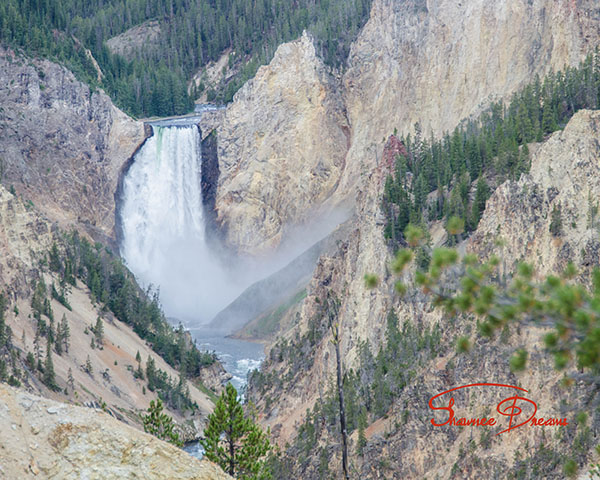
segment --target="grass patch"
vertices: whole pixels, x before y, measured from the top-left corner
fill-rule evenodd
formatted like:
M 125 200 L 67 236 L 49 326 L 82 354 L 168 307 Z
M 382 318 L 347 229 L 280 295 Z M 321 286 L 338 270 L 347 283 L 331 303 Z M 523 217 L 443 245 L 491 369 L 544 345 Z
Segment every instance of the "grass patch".
M 212 402 L 216 404 L 217 401 L 219 397 L 211 390 L 207 387 L 200 381 L 196 379 L 193 383 L 199 390 L 207 395 Z
M 301 302 L 307 295 L 306 289 L 303 289 L 285 302 L 277 307 L 274 311 L 261 317 L 253 324 L 248 328 L 247 333 L 252 336 L 258 338 L 267 338 L 275 333 L 279 330 L 281 320 L 286 312 L 292 308 L 295 305 Z

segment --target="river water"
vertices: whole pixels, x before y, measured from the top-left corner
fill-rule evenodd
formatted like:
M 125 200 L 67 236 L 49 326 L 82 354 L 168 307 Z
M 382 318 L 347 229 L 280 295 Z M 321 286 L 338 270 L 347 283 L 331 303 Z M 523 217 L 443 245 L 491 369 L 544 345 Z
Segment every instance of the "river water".
M 247 378 L 248 373 L 259 367 L 264 357 L 264 345 L 257 343 L 244 341 L 226 337 L 221 333 L 209 330 L 201 327 L 193 328 L 188 327 L 189 331 L 197 342 L 197 346 L 201 350 L 215 351 L 227 371 L 233 375 L 231 382 L 242 396 L 244 395 Z M 183 449 L 196 458 L 202 458 L 203 454 L 202 448 L 198 442 L 193 442 L 186 445 Z
M 202 150 L 201 133 L 197 124 L 203 112 L 220 108 L 212 105 L 198 107 L 196 115 L 158 120 L 149 123 L 153 133 L 138 151 L 123 178 L 121 199 L 118 203 L 118 218 L 121 232 L 120 253 L 140 284 L 145 288 L 151 285 L 159 289 L 162 306 L 168 317 L 180 319 L 189 330 L 201 350 L 215 351 L 227 371 L 233 375 L 231 382 L 243 397 L 248 372 L 259 367 L 263 357 L 263 345 L 226 338 L 220 333 L 200 328 L 197 324 L 205 324 L 239 295 L 246 287 L 271 272 L 245 268 L 240 259 L 224 259 L 216 253 L 207 240 L 207 226 L 202 194 Z M 187 446 L 188 451 L 198 457 L 201 453 L 197 446 Z M 176 326 L 180 321 L 172 321 Z

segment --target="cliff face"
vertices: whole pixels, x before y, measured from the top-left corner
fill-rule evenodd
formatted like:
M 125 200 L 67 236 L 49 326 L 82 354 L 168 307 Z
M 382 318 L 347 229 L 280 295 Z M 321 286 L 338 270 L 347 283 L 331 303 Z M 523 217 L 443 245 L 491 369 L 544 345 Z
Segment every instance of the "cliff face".
M 143 433 L 125 425 L 98 409 L 76 407 L 49 400 L 0 384 L 0 451 L 3 459 L 0 471 L 5 478 L 89 479 L 93 480 L 128 479 L 132 478 L 182 480 L 222 480 L 231 479 L 220 468 L 205 460 L 200 461 L 179 449 L 148 434 Z
M 180 374 L 151 349 L 150 345 L 139 337 L 130 326 L 105 311 L 103 342 L 94 348 L 90 348 L 95 322 L 101 312 L 98 304 L 92 300 L 90 290 L 79 280 L 69 291 L 70 310 L 53 298 L 49 298 L 56 324 L 65 316 L 70 329 L 69 348 L 60 355 L 53 354 L 54 369 L 60 390 L 54 393 L 41 383 L 36 373 L 16 364 L 24 372 L 20 380 L 31 391 L 56 399 L 82 404 L 100 405 L 104 401 L 108 411 L 117 418 L 142 428 L 138 413 L 147 409 L 151 400 L 157 399 L 157 394 L 146 389 L 146 381 L 133 377 L 138 365 L 135 354 L 140 353 L 143 369 L 149 358 L 153 358 L 157 366 L 175 380 Z M 60 238 L 56 225 L 0 185 L 0 282 L 2 292 L 7 295 L 11 308 L 5 312 L 6 322 L 12 331 L 12 345 L 19 351 L 23 363 L 28 352 L 36 353 L 36 337 L 37 321 L 32 313 L 32 298 L 34 287 L 40 277 L 44 279 L 47 286 L 60 284 L 60 279 L 41 266 L 45 260 L 52 244 Z M 195 436 L 213 407 L 211 400 L 194 385 L 190 384 L 190 396 L 199 406 L 198 414 L 193 417 L 171 412 L 178 422 L 185 425 L 186 435 Z M 218 392 L 228 378 L 219 363 L 202 372 L 202 381 Z M 39 341 L 43 361 L 45 354 L 46 339 Z M 84 370 L 88 358 L 92 367 L 91 374 Z M 73 384 L 69 387 L 69 374 L 73 379 Z
M 250 80 L 235 96 L 233 103 L 227 109 L 224 120 L 218 128 L 218 151 L 221 174 L 216 199 L 219 222 L 225 231 L 227 242 L 242 251 L 255 253 L 277 246 L 283 237 L 286 226 L 308 220 L 314 212 L 334 191 L 342 171 L 349 139 L 347 124 L 338 81 L 328 73 L 323 63 L 316 55 L 312 39 L 305 33 L 299 40 L 279 47 L 271 63 L 259 69 L 254 79 Z
M 418 366 L 416 377 L 390 413 L 390 419 L 370 428 L 370 453 L 364 465 L 364 478 L 386 478 L 395 471 L 399 478 L 448 477 L 454 462 L 464 458 L 458 443 L 447 451 L 446 446 L 457 438 L 450 431 L 428 445 L 427 397 L 468 380 L 496 379 L 549 385 L 534 392 L 556 414 L 557 379 L 547 358 L 537 351 L 529 377 L 514 379 L 505 361 L 518 343 L 535 345 L 540 333 L 530 329 L 509 346 L 481 344 L 472 358 L 454 359 L 454 343 L 457 333 L 471 330 L 470 324 L 452 325 L 415 293 L 408 302 L 395 298 L 389 271 L 390 252 L 383 239 L 383 222 L 379 209 L 387 169 L 383 144 L 394 128 L 407 134 L 418 120 L 425 131 L 439 135 L 496 100 L 508 97 L 536 75 L 577 63 L 600 42 L 600 11 L 593 1 L 465 2 L 450 1 L 408 2 L 375 0 L 369 21 L 351 50 L 348 70 L 343 79 L 343 95 L 350 131 L 350 145 L 336 191 L 328 200 L 333 203 L 352 197 L 357 203 L 350 233 L 335 255 L 322 256 L 310 284 L 307 297 L 286 339 L 305 360 L 286 361 L 281 345 L 273 345 L 264 369 L 265 378 L 286 379 L 271 390 L 252 389 L 266 424 L 270 425 L 282 444 L 294 437 L 307 409 L 316 405 L 334 374 L 335 363 L 327 327 L 318 324 L 316 299 L 331 293 L 342 299 L 339 318 L 342 335 L 342 350 L 347 369 L 356 367 L 359 341 L 368 340 L 374 354 L 382 343 L 387 313 L 392 306 L 398 311 L 401 323 L 406 321 L 420 329 L 438 325 L 443 335 L 440 359 Z M 596 116 L 585 111 L 574 118 L 564 132 L 556 134 L 533 157 L 531 174 L 519 183 L 506 184 L 491 198 L 487 212 L 469 247 L 486 255 L 499 228 L 502 236 L 509 240 L 504 250 L 508 267 L 522 258 L 541 259 L 544 272 L 564 265 L 567 257 L 588 267 L 598 261 L 597 232 L 586 225 L 588 193 L 597 196 L 598 159 Z M 552 208 L 561 201 L 565 236 L 552 239 L 548 230 Z M 510 447 L 498 447 L 504 458 L 496 467 L 501 471 L 503 461 L 512 466 L 514 450 L 540 437 L 523 435 Z M 378 274 L 383 282 L 375 290 L 365 290 L 363 275 L 370 272 Z M 414 407 L 416 418 L 403 429 L 397 428 L 407 404 Z M 483 470 L 476 465 L 468 478 L 481 478 Z M 315 457 L 311 477 L 306 471 L 303 478 L 318 478 Z M 584 393 L 560 393 L 568 401 Z M 280 191 L 274 182 L 265 195 Z M 436 451 L 450 452 L 448 458 L 435 456 Z M 380 465 L 383 459 L 392 463 L 388 470 Z M 305 340 L 317 331 L 316 341 Z M 392 434 L 394 441 L 384 439 Z
M 600 37 L 600 13 L 597 3 L 591 0 L 576 1 L 566 0 L 501 1 L 417 0 L 405 2 L 390 0 L 375 0 L 370 18 L 351 50 L 348 70 L 344 77 L 344 97 L 352 133 L 352 143 L 340 193 L 345 196 L 352 190 L 361 172 L 369 169 L 367 158 L 372 158 L 382 148 L 379 142 L 397 128 L 400 133 L 409 133 L 419 121 L 425 134 L 439 135 L 454 128 L 460 121 L 479 112 L 494 100 L 506 99 L 522 85 L 547 72 L 578 64 L 597 44 Z
M 510 252 L 508 269 L 519 259 L 534 259 L 540 274 L 563 271 L 569 261 L 587 268 L 598 266 L 600 262 L 600 245 L 598 233 L 599 220 L 597 212 L 600 189 L 600 154 L 598 140 L 600 129 L 600 111 L 582 111 L 573 117 L 562 132 L 557 132 L 534 153 L 530 173 L 521 177 L 518 182 L 508 182 L 500 186 L 487 204 L 485 214 L 479 227 L 472 239 L 472 248 L 477 251 L 489 250 L 495 238 L 500 237 L 504 240 L 503 251 Z M 554 235 L 549 231 L 554 209 L 560 212 L 562 226 L 560 235 Z
M 0 50 L 0 152 L 2 180 L 5 185 L 14 185 L 17 192 L 32 202 L 52 220 L 67 225 L 79 224 L 98 237 L 114 238 L 115 193 L 121 168 L 145 137 L 143 124 L 133 120 L 117 109 L 102 91 L 92 92 L 87 86 L 76 80 L 72 73 L 60 66 L 45 60 L 32 60 L 17 56 L 12 51 Z
M 272 62 L 266 66 L 236 96 L 219 129 L 219 158 L 222 169 L 217 204 L 219 222 L 227 230 L 226 241 L 233 247 L 254 253 L 278 246 L 288 225 L 315 218 L 314 208 L 326 201 L 331 205 L 356 201 L 356 191 L 365 188 L 364 180 L 372 171 L 383 148 L 382 140 L 397 128 L 400 133 L 409 133 L 419 121 L 425 134 L 439 135 L 454 128 L 460 121 L 481 111 L 494 100 L 505 99 L 536 75 L 576 64 L 597 44 L 600 36 L 600 10 L 593 0 L 472 1 L 442 0 L 375 0 L 370 18 L 352 47 L 346 72 L 339 82 L 314 55 L 314 48 L 308 36 L 280 47 Z
M 334 255 L 322 257 L 310 285 L 297 325 L 286 335 L 286 347 L 280 342 L 272 346 L 263 369 L 264 378 L 285 379 L 265 387 L 254 381 L 249 394 L 258 404 L 265 424 L 269 425 L 282 445 L 295 437 L 308 409 L 322 402 L 336 370 L 330 331 L 317 314 L 318 304 L 328 293 L 342 299 L 339 318 L 346 371 L 358 367 L 357 348 L 360 341 L 369 340 L 373 354 L 377 353 L 389 308 L 396 310 L 401 325 L 406 322 L 411 327 L 403 337 L 407 343 L 406 372 L 399 381 L 407 381 L 385 416 L 368 426 L 363 456 L 357 455 L 357 431 L 351 436 L 350 453 L 361 478 L 501 478 L 524 474 L 536 478 L 560 478 L 564 458 L 573 458 L 582 466 L 590 462 L 591 435 L 600 425 L 599 417 L 593 413 L 597 400 L 590 385 L 578 381 L 570 388 L 560 387 L 562 374 L 553 370 L 553 359 L 544 350 L 541 340 L 544 330 L 534 325 L 514 329 L 492 340 L 478 337 L 469 354 L 456 354 L 456 339 L 461 335 L 473 335 L 477 328 L 473 319 L 448 318 L 432 308 L 423 294 L 413 290 L 402 298 L 392 293 L 393 276 L 389 276 L 388 255 L 378 239 L 384 236 L 374 220 L 372 229 L 359 217 L 360 225 Z M 570 259 L 585 273 L 598 265 L 599 222 L 588 221 L 589 198 L 600 199 L 600 146 L 597 141 L 600 112 L 582 111 L 575 115 L 566 128 L 533 150 L 531 173 L 514 182 L 506 182 L 492 195 L 478 229 L 464 247 L 483 256 L 500 253 L 508 270 L 521 259 L 541 266 L 540 273 L 562 269 Z M 484 428 L 433 427 L 428 420 L 436 415 L 428 408 L 429 398 L 452 387 L 479 382 L 492 382 L 523 386 L 529 391 L 525 396 L 538 403 L 538 416 L 568 419 L 569 426 L 551 429 L 526 427 L 489 439 Z M 481 389 L 455 395 L 457 417 L 482 417 L 494 412 L 501 396 L 491 390 Z M 293 449 L 287 452 L 301 478 L 321 478 L 318 458 Z M 510 355 L 519 347 L 529 348 L 527 371 L 514 375 L 507 366 Z M 549 231 L 551 212 L 560 201 L 562 207 L 564 235 L 553 238 Z M 365 266 L 378 275 L 382 282 L 375 290 L 366 290 L 362 278 Z M 418 335 L 436 330 L 438 335 L 430 347 L 419 346 Z M 589 431 L 576 423 L 575 416 L 578 411 L 590 412 Z M 493 244 L 500 235 L 507 245 L 499 253 Z M 330 463 L 332 471 L 339 471 L 339 460 Z M 339 442 L 339 437 L 329 438 L 329 444 Z M 310 338 L 305 335 L 309 331 L 318 332 Z

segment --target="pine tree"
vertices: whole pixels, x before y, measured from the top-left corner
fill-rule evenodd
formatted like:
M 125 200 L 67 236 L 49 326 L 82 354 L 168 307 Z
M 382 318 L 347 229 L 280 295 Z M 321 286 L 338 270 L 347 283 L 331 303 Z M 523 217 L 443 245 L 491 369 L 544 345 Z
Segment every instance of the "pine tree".
M 144 373 L 140 363 L 139 365 L 138 363 L 138 367 L 134 373 L 134 378 L 144 380 Z
M 482 214 L 485 209 L 486 202 L 489 196 L 489 188 L 485 180 L 481 176 L 477 183 L 475 196 L 473 204 L 472 213 L 471 231 L 476 229 Z
M 549 228 L 550 233 L 554 236 L 557 237 L 562 235 L 562 219 L 561 206 L 560 204 L 556 205 L 555 204 L 551 213 L 551 222 Z
M 159 398 L 155 401 L 151 401 L 148 410 L 148 414 L 143 417 L 144 431 L 153 435 L 161 439 L 180 447 L 184 445 L 180 439 L 178 433 L 174 429 L 173 419 L 164 413 L 163 412 L 163 405 L 161 399 Z
M 74 389 L 74 380 L 73 373 L 71 367 L 69 367 L 68 374 L 67 384 L 68 386 L 71 390 L 72 392 Z
M 61 351 L 63 347 L 67 354 L 69 350 L 70 340 L 70 330 L 67 319 L 65 314 L 63 314 L 61 321 L 59 325 L 59 341 L 61 345 Z
M 208 424 L 204 431 L 204 438 L 200 443 L 204 447 L 206 457 L 221 466 L 223 470 L 236 478 L 247 480 L 254 480 L 272 478 L 265 462 L 265 457 L 272 448 L 269 441 L 268 437 L 252 419 L 245 416 L 236 389 L 229 383 L 218 401 L 213 412 L 208 418 Z
M 26 358 L 26 363 L 30 370 L 34 371 L 36 367 L 36 363 L 35 358 L 32 352 L 28 352 Z
M 40 349 L 41 351 L 39 329 L 36 329 L 36 333 L 34 339 L 34 348 L 36 364 L 40 366 L 41 358 L 41 354 Z
M 5 321 L 5 311 L 7 304 L 6 297 L 2 294 L 0 294 L 0 349 L 4 347 L 10 340 L 10 336 L 9 334 L 10 330 Z
M 146 364 L 146 376 L 148 383 L 148 389 L 153 392 L 155 388 L 156 376 L 156 369 L 154 359 L 149 355 Z
M 60 259 L 60 256 L 56 242 L 53 242 L 52 246 L 48 255 L 49 259 L 49 267 L 51 271 L 55 272 L 59 272 L 62 267 L 62 263 Z
M 98 317 L 95 325 L 93 329 L 94 335 L 95 333 L 96 343 L 101 346 L 103 342 L 104 330 L 103 322 L 101 317 Z
M 41 316 L 44 312 L 44 305 L 46 297 L 47 292 L 45 283 L 42 277 L 37 283 L 32 298 L 31 304 L 34 318 L 39 321 L 41 320 Z
M 367 424 L 367 413 L 365 408 L 363 407 L 359 416 L 358 421 L 358 436 L 357 449 L 357 453 L 362 456 L 363 455 L 364 447 L 366 446 L 367 442 L 365 431 Z
M 88 375 L 93 376 L 93 369 L 89 355 L 88 355 L 86 359 L 86 364 L 85 362 L 84 370 Z
M 548 134 L 554 132 L 558 127 L 556 117 L 556 113 L 552 105 L 551 99 L 545 96 L 544 101 L 542 117 L 542 130 L 544 134 Z
M 50 389 L 55 391 L 58 390 L 58 386 L 56 382 L 54 367 L 53 367 L 51 342 L 47 339 L 47 348 L 46 357 L 44 365 L 43 379 L 43 383 Z

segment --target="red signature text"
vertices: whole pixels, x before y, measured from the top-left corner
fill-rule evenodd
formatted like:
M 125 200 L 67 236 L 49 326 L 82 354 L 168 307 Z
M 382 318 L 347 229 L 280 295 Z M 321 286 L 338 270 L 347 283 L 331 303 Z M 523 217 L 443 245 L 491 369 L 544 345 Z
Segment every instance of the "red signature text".
M 498 435 L 507 432 L 528 424 L 532 426 L 563 426 L 568 425 L 566 418 L 535 418 L 538 408 L 537 403 L 523 396 L 521 392 L 528 393 L 526 389 L 516 386 L 493 383 L 477 383 L 456 387 L 440 393 L 434 396 L 429 400 L 428 405 L 432 410 L 445 412 L 445 420 L 440 423 L 436 422 L 435 418 L 431 418 L 431 424 L 436 427 L 441 427 L 446 425 L 459 426 L 493 426 L 497 424 L 497 420 L 493 417 L 467 418 L 456 418 L 454 410 L 455 403 L 454 397 L 450 396 L 447 406 L 434 406 L 434 402 L 437 398 L 457 390 L 473 387 L 495 387 L 513 389 L 518 392 L 501 400 L 496 406 L 496 410 L 499 414 L 508 419 L 508 427 L 495 434 Z

